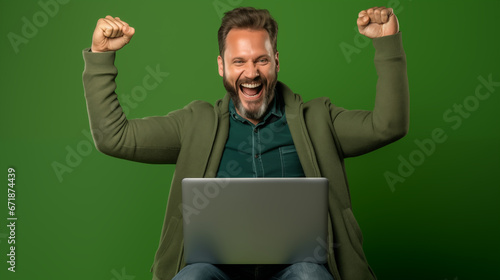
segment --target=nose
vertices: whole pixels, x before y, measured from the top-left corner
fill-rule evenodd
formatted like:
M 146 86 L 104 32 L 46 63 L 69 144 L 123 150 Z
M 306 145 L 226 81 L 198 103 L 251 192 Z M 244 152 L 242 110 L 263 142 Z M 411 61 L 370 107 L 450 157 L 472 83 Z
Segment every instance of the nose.
M 246 63 L 243 74 L 247 79 L 254 79 L 260 75 L 258 68 L 254 62 L 249 61 L 249 62 Z

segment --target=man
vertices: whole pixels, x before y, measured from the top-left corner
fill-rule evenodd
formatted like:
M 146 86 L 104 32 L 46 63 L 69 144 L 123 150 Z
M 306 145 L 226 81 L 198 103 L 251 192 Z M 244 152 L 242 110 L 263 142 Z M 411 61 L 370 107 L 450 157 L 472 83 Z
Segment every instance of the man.
M 360 33 L 372 39 L 376 50 L 375 65 L 379 76 L 374 111 L 346 110 L 331 104 L 329 98 L 319 98 L 305 103 L 285 85 L 276 79 L 280 67 L 276 41 L 278 26 L 267 10 L 257 10 L 253 8 L 238 8 L 225 14 L 219 32 L 219 45 L 218 70 L 228 94 L 213 105 L 200 101 L 194 101 L 182 109 L 172 112 L 165 116 L 127 120 L 117 100 L 115 80 L 117 71 L 113 64 L 115 52 L 130 42 L 135 30 L 119 18 L 109 16 L 98 20 L 93 36 L 91 49 L 84 50 L 85 68 L 83 78 L 89 116 L 96 146 L 102 153 L 130 160 L 152 163 L 177 163 L 171 188 L 159 247 L 152 267 L 153 279 L 354 279 L 376 279 L 363 254 L 361 232 L 352 213 L 348 187 L 343 162 L 344 158 L 363 154 L 388 144 L 404 136 L 408 128 L 408 86 L 406 72 L 406 61 L 396 16 L 390 8 L 376 7 L 359 12 L 357 22 Z M 181 179 L 188 177 L 294 177 L 325 177 L 329 178 L 329 219 L 328 264 L 324 266 L 306 262 L 289 265 L 237 265 L 185 264 L 183 257 L 181 189 Z M 259 142 L 265 134 L 273 136 L 265 143 Z

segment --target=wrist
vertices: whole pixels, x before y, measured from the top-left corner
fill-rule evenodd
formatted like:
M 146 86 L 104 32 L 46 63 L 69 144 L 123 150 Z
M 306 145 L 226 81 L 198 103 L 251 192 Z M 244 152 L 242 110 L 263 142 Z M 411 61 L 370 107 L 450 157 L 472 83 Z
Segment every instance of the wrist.
M 94 46 L 90 46 L 92 47 L 88 50 L 91 52 L 96 53 L 100 53 L 105 51 L 100 50 Z

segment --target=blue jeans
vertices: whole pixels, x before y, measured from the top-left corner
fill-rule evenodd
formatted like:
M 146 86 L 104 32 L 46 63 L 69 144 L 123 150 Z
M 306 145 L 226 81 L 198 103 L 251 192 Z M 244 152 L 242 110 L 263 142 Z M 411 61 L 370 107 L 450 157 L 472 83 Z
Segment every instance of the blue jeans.
M 262 279 L 269 280 L 333 280 L 332 276 L 324 266 L 319 264 L 305 262 L 301 262 L 290 265 L 215 265 L 204 263 L 197 263 L 188 265 L 181 270 L 172 280 L 260 280 Z

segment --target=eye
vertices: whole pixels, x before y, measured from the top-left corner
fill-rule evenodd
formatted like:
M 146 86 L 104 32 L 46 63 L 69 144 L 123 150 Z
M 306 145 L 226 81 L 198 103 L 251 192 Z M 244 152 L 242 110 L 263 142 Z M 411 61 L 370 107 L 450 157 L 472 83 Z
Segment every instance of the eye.
M 240 65 L 244 63 L 244 61 L 242 60 L 234 60 L 233 63 L 237 65 Z
M 262 58 L 258 60 L 258 63 L 261 64 L 266 64 L 270 61 L 266 58 Z

